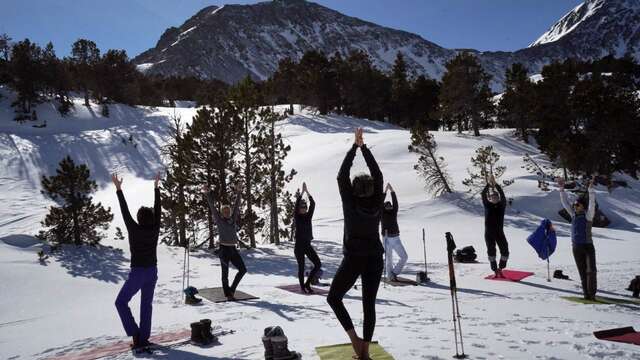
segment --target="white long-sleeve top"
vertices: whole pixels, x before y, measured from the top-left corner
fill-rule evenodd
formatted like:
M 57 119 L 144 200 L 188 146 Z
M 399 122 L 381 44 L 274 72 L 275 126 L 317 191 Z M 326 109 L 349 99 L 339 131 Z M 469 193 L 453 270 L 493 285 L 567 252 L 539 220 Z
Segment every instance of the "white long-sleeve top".
M 591 185 L 588 189 L 589 195 L 589 200 L 588 207 L 586 211 L 586 217 L 587 221 L 592 221 L 595 216 L 595 190 Z M 562 205 L 571 217 L 572 219 L 576 216 L 573 208 L 568 200 L 567 195 L 563 187 L 560 190 L 560 197 Z

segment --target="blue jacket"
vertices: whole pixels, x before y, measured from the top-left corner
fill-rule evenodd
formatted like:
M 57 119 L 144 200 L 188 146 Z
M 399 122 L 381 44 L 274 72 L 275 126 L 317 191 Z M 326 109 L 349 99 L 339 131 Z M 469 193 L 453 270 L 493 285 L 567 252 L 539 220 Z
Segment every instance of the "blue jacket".
M 536 230 L 527 238 L 527 242 L 534 248 L 538 255 L 541 259 L 545 260 L 553 254 L 556 248 L 557 242 L 556 234 L 551 225 L 553 225 L 549 219 L 544 219 Z

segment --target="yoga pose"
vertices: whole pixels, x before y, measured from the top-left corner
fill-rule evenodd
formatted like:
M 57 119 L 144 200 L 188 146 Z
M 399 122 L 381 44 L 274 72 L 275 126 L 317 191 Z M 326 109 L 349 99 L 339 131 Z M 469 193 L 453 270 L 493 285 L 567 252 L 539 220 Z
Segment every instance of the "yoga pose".
M 363 141 L 363 131 L 360 127 L 355 134 L 355 143 L 347 153 L 339 171 L 337 179 L 341 198 L 344 218 L 343 252 L 344 257 L 334 277 L 327 300 L 350 339 L 355 352 L 359 359 L 369 359 L 369 347 L 373 334 L 376 320 L 375 305 L 377 293 L 383 270 L 383 247 L 380 240 L 378 231 L 381 217 L 384 198 L 383 185 L 383 176 L 372 154 Z M 349 314 L 343 303 L 343 299 L 348 290 L 351 289 L 360 275 L 362 282 L 362 297 L 364 317 L 363 326 L 363 338 L 358 338 Z M 358 175 L 351 182 L 350 177 L 350 170 L 358 148 L 360 148 L 370 173 Z
M 506 267 L 509 256 L 509 252 L 508 243 L 504 233 L 504 219 L 506 204 L 506 199 L 501 186 L 496 184 L 494 176 L 492 175 L 486 185 L 482 192 L 482 200 L 485 211 L 485 239 L 491 270 L 495 272 L 496 277 L 503 277 L 502 270 Z M 500 256 L 499 266 L 496 262 L 496 243 L 499 249 L 501 257 Z
M 382 234 L 385 240 L 386 264 L 386 275 L 389 281 L 397 281 L 397 276 L 400 275 L 407 261 L 407 254 L 403 245 L 400 239 L 400 234 L 397 220 L 398 208 L 398 202 L 396 194 L 391 184 L 387 184 L 385 191 L 385 197 L 388 190 L 391 191 L 392 202 L 386 201 L 384 204 L 384 209 L 382 215 Z M 395 267 L 393 264 L 393 255 L 394 251 L 398 255 L 399 259 Z
M 156 252 L 159 235 L 161 214 L 160 201 L 160 193 L 158 186 L 160 175 L 156 176 L 154 184 L 154 208 L 140 207 L 137 213 L 137 222 L 133 220 L 128 208 L 122 189 L 123 180 L 118 178 L 117 174 L 112 174 L 112 180 L 115 185 L 121 211 L 126 226 L 131 256 L 131 269 L 127 279 L 118 294 L 115 303 L 120 318 L 127 335 L 132 337 L 133 341 L 132 348 L 136 350 L 149 346 L 148 340 L 150 336 L 152 315 L 152 305 L 157 278 L 157 256 Z M 140 326 L 136 324 L 128 304 L 131 299 L 139 291 L 141 291 L 140 318 Z
M 298 194 L 296 198 L 294 219 L 295 225 L 295 247 L 294 252 L 298 266 L 298 278 L 302 293 L 313 293 L 311 286 L 311 282 L 316 276 L 321 267 L 320 259 L 311 244 L 313 238 L 312 225 L 312 220 L 315 208 L 315 201 L 308 191 L 306 183 L 303 183 L 302 192 Z M 305 256 L 308 257 L 314 266 L 308 277 L 306 283 L 304 280 L 305 260 Z M 306 201 L 302 198 L 305 193 L 308 195 L 310 204 L 308 207 Z
M 220 248 L 219 253 L 222 271 L 222 283 L 224 294 L 230 301 L 236 300 L 234 296 L 236 289 L 242 278 L 246 273 L 246 267 L 237 249 L 238 239 L 237 231 L 240 214 L 240 193 L 241 189 L 240 184 L 236 184 L 234 189 L 237 193 L 234 204 L 233 209 L 227 204 L 222 204 L 219 211 L 216 206 L 213 193 L 208 186 L 204 186 L 202 190 L 206 195 L 209 206 L 212 214 L 213 220 L 217 227 L 218 231 Z M 238 270 L 231 286 L 229 286 L 228 276 L 229 270 L 229 262 Z
M 558 183 L 560 187 L 560 197 L 562 205 L 571 218 L 571 234 L 573 255 L 580 275 L 583 290 L 584 298 L 592 301 L 596 299 L 597 285 L 597 274 L 595 249 L 592 237 L 592 228 L 593 220 L 596 211 L 595 206 L 595 191 L 593 187 L 593 180 L 590 181 L 588 187 L 588 201 L 583 197 L 578 197 L 571 207 L 564 189 L 564 179 L 558 179 Z

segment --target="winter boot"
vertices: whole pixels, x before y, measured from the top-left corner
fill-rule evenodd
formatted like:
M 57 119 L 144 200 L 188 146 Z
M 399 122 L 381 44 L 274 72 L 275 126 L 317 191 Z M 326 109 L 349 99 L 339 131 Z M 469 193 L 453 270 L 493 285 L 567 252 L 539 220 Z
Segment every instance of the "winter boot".
M 268 327 L 264 329 L 264 337 L 263 335 L 262 340 L 265 350 L 265 360 L 273 360 L 273 346 L 271 340 L 272 339 L 268 336 L 271 331 L 274 327 Z
M 200 321 L 202 328 L 202 336 L 206 343 L 207 344 L 211 344 L 214 340 L 215 342 L 216 338 L 213 334 L 212 331 L 211 320 L 209 319 L 202 319 Z
M 198 298 L 193 295 L 186 295 L 185 300 L 185 304 L 192 305 L 196 305 L 201 303 L 202 301 L 202 299 Z
M 190 286 L 183 290 L 186 296 L 185 299 L 185 303 L 190 305 L 194 305 L 198 304 L 202 302 L 202 299 L 194 297 L 197 293 L 198 295 L 198 291 L 194 286 Z
M 191 330 L 191 341 L 199 345 L 202 345 L 206 343 L 206 339 L 203 336 L 203 324 L 200 322 L 195 322 L 190 324 Z
M 283 336 L 275 336 L 270 338 L 273 348 L 273 360 L 284 360 L 295 359 L 294 355 L 288 349 L 288 340 L 286 336 L 282 335 Z

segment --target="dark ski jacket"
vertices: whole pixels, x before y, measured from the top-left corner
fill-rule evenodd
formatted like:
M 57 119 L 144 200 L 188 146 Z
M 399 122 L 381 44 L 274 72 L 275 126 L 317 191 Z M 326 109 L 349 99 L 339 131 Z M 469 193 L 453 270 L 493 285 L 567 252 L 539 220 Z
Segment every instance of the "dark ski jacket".
M 152 267 L 157 265 L 157 247 L 159 235 L 161 214 L 160 192 L 157 187 L 154 192 L 154 225 L 150 227 L 144 227 L 136 223 L 133 219 L 130 213 L 122 190 L 117 191 L 117 195 L 121 211 L 128 234 L 128 238 L 131 255 L 131 267 Z
M 382 225 L 381 232 L 382 236 L 385 236 L 385 231 L 387 237 L 396 237 L 400 234 L 397 220 L 398 208 L 398 203 L 396 194 L 393 190 L 391 193 L 393 209 L 388 210 L 383 207 L 382 220 Z
M 360 148 L 374 183 L 374 194 L 367 198 L 360 198 L 353 195 L 350 172 L 358 147 L 355 143 L 347 153 L 340 168 L 337 178 L 339 190 L 341 196 L 344 219 L 343 252 L 348 256 L 369 256 L 382 255 L 383 249 L 378 232 L 381 218 L 384 198 L 383 185 L 383 175 L 370 150 L 364 145 Z
M 496 204 L 491 203 L 488 198 L 489 185 L 486 185 L 482 192 L 482 200 L 485 211 L 485 232 L 493 233 L 503 231 L 504 218 L 506 205 L 506 199 L 503 191 L 500 185 L 495 186 L 500 196 L 500 201 Z
M 306 214 L 300 214 L 298 210 L 301 200 L 301 196 L 297 196 L 295 207 L 294 222 L 295 220 L 295 246 L 301 246 L 308 245 L 313 238 L 312 227 L 312 220 L 315 208 L 315 202 L 312 196 L 309 196 L 310 203 L 309 208 Z

